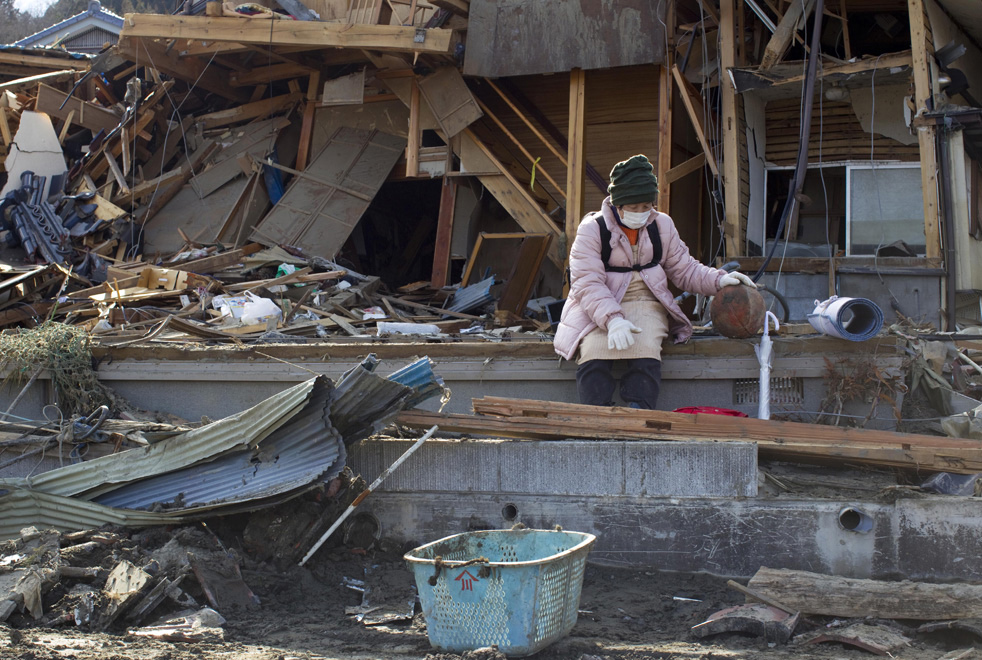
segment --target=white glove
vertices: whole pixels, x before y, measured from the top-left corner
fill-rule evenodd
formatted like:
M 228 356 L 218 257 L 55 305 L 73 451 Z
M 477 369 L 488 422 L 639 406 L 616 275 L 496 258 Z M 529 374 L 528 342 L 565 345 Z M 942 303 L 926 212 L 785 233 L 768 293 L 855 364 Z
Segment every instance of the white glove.
M 625 318 L 617 317 L 608 323 L 607 333 L 608 335 L 608 350 L 624 350 L 631 346 L 636 342 L 632 335 L 642 332 L 642 329 L 636 326 Z
M 726 274 L 720 279 L 719 284 L 721 288 L 723 287 L 743 284 L 752 288 L 757 288 L 757 286 L 746 274 L 735 271 Z

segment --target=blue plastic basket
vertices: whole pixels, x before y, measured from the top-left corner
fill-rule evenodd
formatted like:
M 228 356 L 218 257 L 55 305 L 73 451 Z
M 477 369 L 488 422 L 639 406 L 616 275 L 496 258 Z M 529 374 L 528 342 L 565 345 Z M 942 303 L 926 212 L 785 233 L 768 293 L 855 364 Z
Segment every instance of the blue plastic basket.
M 528 529 L 520 530 L 470 532 L 447 537 L 415 549 L 404 556 L 414 573 L 431 645 L 437 649 L 456 653 L 493 645 L 509 656 L 524 656 L 537 652 L 568 633 L 576 622 L 586 560 L 596 537 L 588 533 Z

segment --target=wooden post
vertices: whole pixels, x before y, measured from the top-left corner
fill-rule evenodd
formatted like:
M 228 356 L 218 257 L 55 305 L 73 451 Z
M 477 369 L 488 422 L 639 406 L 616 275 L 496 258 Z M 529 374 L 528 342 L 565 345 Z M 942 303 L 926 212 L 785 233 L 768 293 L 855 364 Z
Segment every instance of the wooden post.
M 566 261 L 580 221 L 584 213 L 585 147 L 585 71 L 577 68 L 570 71 L 568 150 L 567 187 L 565 229 L 566 244 L 565 249 Z
M 926 258 L 941 258 L 941 240 L 939 216 L 936 143 L 934 126 L 918 126 L 918 136 L 921 170 L 924 222 L 926 245 Z M 923 110 L 933 110 L 933 90 L 931 62 L 934 48 L 927 38 L 928 29 L 923 0 L 908 0 L 908 9 L 910 26 L 915 88 L 915 113 L 920 114 Z
M 737 96 L 729 77 L 728 70 L 735 66 L 736 50 L 735 45 L 734 0 L 721 0 L 720 12 L 721 62 L 720 83 L 722 104 L 723 154 L 723 174 L 725 219 L 724 236 L 726 257 L 731 258 L 743 254 L 739 239 L 741 222 L 740 171 L 740 142 L 738 129 L 740 124 L 737 114 Z
M 456 178 L 444 176 L 442 185 L 431 281 L 432 288 L 439 289 L 446 286 L 449 273 L 450 254 L 457 185 Z
M 419 151 L 421 143 L 420 122 L 420 93 L 417 79 L 414 75 L 412 81 L 410 103 L 410 111 L 408 141 L 406 151 L 406 173 L 407 177 L 414 177 L 418 176 Z
M 305 102 L 304 107 L 301 130 L 296 160 L 296 169 L 302 171 L 307 167 L 309 157 L 315 118 L 316 106 L 314 102 L 309 100 Z
M 671 197 L 671 183 L 666 175 L 671 168 L 672 156 L 672 75 L 670 71 L 670 56 L 666 52 L 666 62 L 660 67 L 659 76 L 659 121 L 658 160 L 657 171 L 659 187 L 657 205 L 659 210 L 667 214 L 671 213 L 670 207 Z

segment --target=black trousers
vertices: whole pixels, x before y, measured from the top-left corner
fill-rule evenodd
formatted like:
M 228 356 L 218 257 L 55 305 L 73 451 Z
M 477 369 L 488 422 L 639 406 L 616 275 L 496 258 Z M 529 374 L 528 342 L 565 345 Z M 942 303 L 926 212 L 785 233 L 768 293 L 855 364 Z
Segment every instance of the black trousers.
M 616 382 L 611 371 L 616 363 L 626 363 L 628 368 L 620 381 L 620 396 L 629 405 L 644 409 L 656 409 L 661 381 L 661 361 L 648 358 L 639 358 L 624 360 L 590 360 L 579 365 L 576 374 L 578 395 L 581 405 L 612 406 Z

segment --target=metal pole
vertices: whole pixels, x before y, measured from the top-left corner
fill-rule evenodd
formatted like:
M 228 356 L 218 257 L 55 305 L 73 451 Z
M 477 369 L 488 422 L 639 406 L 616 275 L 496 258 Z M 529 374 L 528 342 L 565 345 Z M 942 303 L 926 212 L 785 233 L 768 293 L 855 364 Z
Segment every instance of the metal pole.
M 418 449 L 438 430 L 438 426 L 434 425 L 376 479 L 368 488 L 358 495 L 351 504 L 323 535 L 319 539 L 307 553 L 299 563 L 299 566 L 303 566 L 360 504 L 363 500 L 375 490 L 386 478 Z

